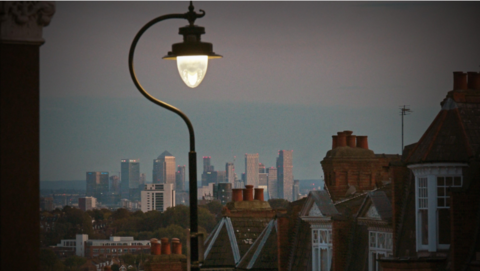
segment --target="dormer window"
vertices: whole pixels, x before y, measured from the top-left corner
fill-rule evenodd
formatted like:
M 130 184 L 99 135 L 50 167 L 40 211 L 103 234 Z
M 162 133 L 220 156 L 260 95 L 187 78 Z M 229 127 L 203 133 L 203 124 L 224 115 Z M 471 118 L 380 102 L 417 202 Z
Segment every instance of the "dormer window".
M 417 251 L 422 251 L 435 252 L 439 250 L 448 250 L 450 245 L 450 236 L 451 232 L 450 225 L 450 198 L 448 193 L 448 189 L 454 187 L 463 187 L 462 167 L 467 165 L 455 163 L 446 163 L 442 164 L 427 164 L 413 165 L 409 166 L 415 174 L 416 222 Z

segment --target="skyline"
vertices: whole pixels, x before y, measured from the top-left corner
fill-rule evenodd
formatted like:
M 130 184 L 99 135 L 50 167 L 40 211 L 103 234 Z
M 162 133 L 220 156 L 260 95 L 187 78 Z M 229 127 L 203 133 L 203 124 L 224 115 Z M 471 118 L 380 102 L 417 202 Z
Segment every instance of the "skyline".
M 323 175 L 320 162 L 331 147 L 331 136 L 342 130 L 353 130 L 355 134 L 368 136 L 370 149 L 377 153 L 401 153 L 401 120 L 398 107 L 407 104 L 414 112 L 405 118 L 405 145 L 415 143 L 440 109 L 439 103 L 453 86 L 452 71 L 479 71 L 480 41 L 474 34 L 480 21 L 476 13 L 480 4 L 476 2 L 447 3 L 443 2 L 373 2 L 369 3 L 333 2 L 193 2 L 196 10 L 203 9 L 207 14 L 195 23 L 206 28 L 202 40 L 213 43 L 215 53 L 223 55 L 223 59 L 211 61 L 204 82 L 195 90 L 188 89 L 181 80 L 173 62 L 161 60 L 172 44 L 181 40 L 177 32 L 186 22 L 173 20 L 161 23 L 147 32 L 137 48 L 136 67 L 140 82 L 155 96 L 183 110 L 191 119 L 197 138 L 197 169 L 202 163 L 202 156 L 213 156 L 212 163 L 217 169 L 246 153 L 259 153 L 259 161 L 269 167 L 274 166 L 278 149 L 293 150 L 294 179 L 319 179 Z M 141 160 L 140 172 L 147 174 L 147 180 L 151 180 L 152 160 L 165 150 L 169 150 L 176 158 L 179 165 L 187 164 L 188 145 L 187 128 L 176 115 L 152 104 L 140 95 L 129 78 L 127 66 L 128 49 L 135 34 L 146 22 L 162 14 L 187 12 L 188 2 L 57 2 L 55 15 L 50 25 L 42 30 L 46 42 L 40 49 L 40 122 L 40 180 L 69 180 L 83 179 L 87 171 L 120 172 L 120 159 L 131 158 Z M 234 163 L 238 175 L 245 169 L 241 158 Z

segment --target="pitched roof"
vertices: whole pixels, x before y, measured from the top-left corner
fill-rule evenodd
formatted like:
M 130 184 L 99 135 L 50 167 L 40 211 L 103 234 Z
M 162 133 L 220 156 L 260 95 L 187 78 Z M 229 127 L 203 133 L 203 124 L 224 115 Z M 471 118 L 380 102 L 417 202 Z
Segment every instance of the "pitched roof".
M 277 223 L 276 219 L 272 219 L 269 223 L 249 249 L 245 254 L 237 265 L 237 269 L 252 270 L 277 270 L 278 268 L 277 236 Z
M 203 266 L 206 267 L 210 266 L 221 267 L 233 267 L 240 259 L 240 255 L 238 246 L 233 227 L 230 218 L 224 217 L 217 225 L 208 238 L 205 243 L 205 247 L 204 262 Z
M 164 151 L 163 153 L 159 155 L 157 159 L 161 159 L 166 157 L 167 156 L 173 156 L 172 154 L 167 151 Z
M 378 190 L 368 192 L 363 204 L 359 211 L 358 215 L 362 216 L 368 211 L 370 207 L 374 207 L 379 216 L 381 220 L 390 221 L 392 218 L 392 207 L 391 202 L 387 195 L 384 191 Z
M 452 98 L 448 97 L 444 102 L 441 110 L 405 160 L 407 164 L 427 163 L 438 162 L 468 162 L 471 157 L 480 150 L 480 103 L 457 103 Z
M 311 208 L 316 208 L 320 211 L 323 216 L 332 216 L 340 214 L 333 203 L 330 196 L 328 192 L 324 190 L 319 190 L 315 191 L 310 191 L 304 206 L 302 209 L 302 215 L 307 215 Z

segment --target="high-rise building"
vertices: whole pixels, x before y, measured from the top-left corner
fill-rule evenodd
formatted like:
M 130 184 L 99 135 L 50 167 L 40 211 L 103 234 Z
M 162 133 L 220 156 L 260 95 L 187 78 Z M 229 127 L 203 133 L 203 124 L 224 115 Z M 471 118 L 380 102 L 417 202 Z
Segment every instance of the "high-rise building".
M 211 165 L 211 156 L 203 156 L 203 172 L 201 176 L 201 182 L 202 186 L 208 186 L 209 183 L 213 183 L 215 182 L 212 178 L 212 172 L 214 171 L 214 167 L 215 166 Z
M 141 208 L 142 212 L 146 212 L 156 210 L 161 212 L 165 211 L 169 207 L 175 207 L 175 191 L 172 184 L 146 184 L 144 188 L 141 192 Z
M 214 179 L 216 184 L 223 183 L 225 183 L 226 179 L 226 171 L 214 171 L 213 174 L 213 179 Z
M 110 176 L 109 181 L 110 183 L 109 188 L 110 192 L 119 193 L 120 191 L 120 178 L 116 175 L 112 175 L 114 176 Z
M 140 187 L 141 185 L 145 185 L 146 183 L 146 175 L 145 173 L 141 173 L 140 176 L 139 183 Z
M 153 183 L 166 184 L 173 184 L 175 187 L 175 180 L 176 166 L 175 157 L 167 151 L 165 151 L 160 155 L 159 155 L 157 159 L 154 159 L 153 164 Z
M 232 184 L 223 182 L 224 183 L 218 183 L 218 184 L 214 186 L 214 198 L 215 198 L 220 201 L 222 205 L 224 205 L 232 200 Z
M 79 209 L 81 209 L 83 211 L 91 210 L 95 208 L 96 208 L 96 200 L 98 200 L 94 197 L 85 197 L 81 198 L 78 198 L 78 203 Z
M 245 154 L 245 185 L 254 185 L 254 187 L 258 188 L 259 182 L 259 157 L 258 153 L 254 154 Z
M 122 198 L 130 198 L 130 189 L 137 189 L 139 185 L 140 173 L 139 159 L 122 159 L 121 162 L 121 192 Z
M 292 198 L 293 196 L 293 201 L 298 200 L 300 197 L 300 181 L 298 180 L 294 180 L 293 189 L 293 193 Z
M 293 150 L 279 150 L 279 156 L 277 159 L 277 173 L 278 193 L 279 193 L 278 197 L 291 201 L 293 200 L 293 166 L 292 162 Z
M 269 195 L 269 199 L 274 199 L 279 198 L 278 195 L 277 175 L 277 169 L 273 167 L 271 167 L 266 169 L 267 175 L 267 183 Z
M 108 194 L 109 190 L 109 173 L 107 172 L 87 172 L 86 175 L 86 196 L 92 196 L 98 199 L 103 202 L 103 197 Z
M 265 173 L 265 165 L 263 163 L 259 163 L 259 173 Z
M 226 175 L 226 182 L 231 183 L 233 187 L 235 180 L 235 170 L 234 163 L 230 162 L 227 162 L 225 167 Z
M 177 192 L 181 192 L 186 191 L 185 175 L 185 171 L 186 167 L 185 165 L 181 166 L 182 165 L 178 165 L 176 175 L 176 180 L 175 189 Z

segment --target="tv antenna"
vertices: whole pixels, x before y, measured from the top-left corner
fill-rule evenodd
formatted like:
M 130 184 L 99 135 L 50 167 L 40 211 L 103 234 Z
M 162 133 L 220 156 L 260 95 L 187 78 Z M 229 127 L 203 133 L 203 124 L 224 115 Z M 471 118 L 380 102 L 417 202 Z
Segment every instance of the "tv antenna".
M 409 107 L 409 105 L 402 105 L 404 106 L 400 106 L 400 111 L 402 126 L 402 132 L 401 136 L 402 140 L 402 144 L 401 153 L 403 153 L 404 145 L 404 116 L 407 115 L 411 114 L 413 112 Z

